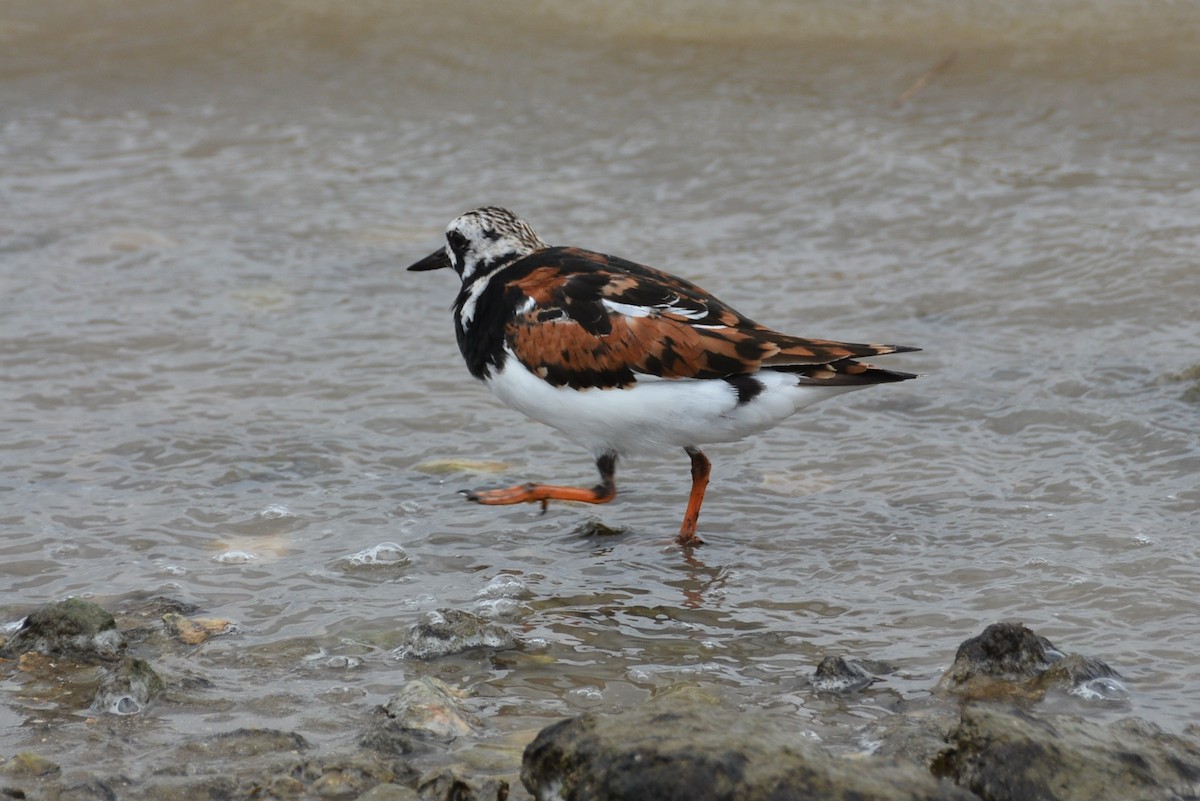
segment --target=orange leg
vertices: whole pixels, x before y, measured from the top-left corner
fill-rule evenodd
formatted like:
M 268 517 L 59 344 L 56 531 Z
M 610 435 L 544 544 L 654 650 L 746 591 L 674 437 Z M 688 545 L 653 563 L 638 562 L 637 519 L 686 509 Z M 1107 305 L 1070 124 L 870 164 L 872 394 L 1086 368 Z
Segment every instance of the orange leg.
M 687 507 L 676 543 L 688 547 L 699 545 L 703 542 L 696 534 L 696 530 L 699 514 L 711 472 L 711 463 L 699 449 L 690 446 L 685 449 L 691 459 L 692 486 Z
M 550 500 L 564 500 L 598 504 L 609 502 L 616 496 L 615 477 L 616 454 L 605 454 L 598 458 L 596 463 L 601 475 L 601 483 L 590 489 L 542 484 L 533 482 L 500 489 L 488 490 L 463 491 L 468 500 L 487 505 L 503 505 L 532 502 L 540 502 L 544 512 Z

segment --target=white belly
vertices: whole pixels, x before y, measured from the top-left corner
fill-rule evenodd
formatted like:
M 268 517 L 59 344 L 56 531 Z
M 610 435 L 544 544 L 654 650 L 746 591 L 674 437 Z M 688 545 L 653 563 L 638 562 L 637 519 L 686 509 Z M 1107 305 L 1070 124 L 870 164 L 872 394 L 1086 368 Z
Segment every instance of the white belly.
M 736 389 L 721 379 L 664 379 L 642 376 L 634 387 L 627 389 L 590 389 L 582 391 L 548 384 L 527 370 L 510 352 L 502 370 L 496 372 L 485 382 L 490 390 L 506 404 L 559 431 L 597 455 L 609 450 L 621 454 L 659 452 L 663 449 L 733 441 L 769 429 L 805 406 L 859 387 L 800 386 L 793 375 L 765 369 L 754 375 L 766 388 L 746 404 L 738 404 Z

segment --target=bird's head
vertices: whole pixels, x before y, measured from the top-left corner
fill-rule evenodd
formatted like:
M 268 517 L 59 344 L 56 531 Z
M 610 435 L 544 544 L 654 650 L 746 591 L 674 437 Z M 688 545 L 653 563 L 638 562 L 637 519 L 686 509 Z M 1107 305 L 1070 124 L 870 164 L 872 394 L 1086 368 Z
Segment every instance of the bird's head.
M 493 206 L 479 208 L 463 214 L 452 221 L 446 229 L 446 246 L 407 268 L 411 272 L 451 267 L 457 272 L 464 283 L 476 277 L 486 274 L 548 246 L 525 221 L 507 209 Z

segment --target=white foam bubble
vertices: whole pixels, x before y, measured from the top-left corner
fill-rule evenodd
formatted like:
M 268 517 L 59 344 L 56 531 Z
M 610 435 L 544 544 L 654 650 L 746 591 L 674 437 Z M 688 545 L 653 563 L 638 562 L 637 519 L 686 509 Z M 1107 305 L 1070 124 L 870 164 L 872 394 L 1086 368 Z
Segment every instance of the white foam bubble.
M 294 517 L 296 516 L 287 506 L 280 504 L 271 504 L 261 510 L 258 514 L 260 518 L 267 520 L 271 520 Z
M 382 542 L 351 555 L 343 558 L 344 563 L 354 567 L 371 566 L 392 566 L 409 564 L 411 559 L 399 544 L 392 542 Z
M 526 584 L 518 577 L 507 574 L 502 574 L 494 577 L 476 593 L 476 598 L 483 599 L 516 598 L 529 598 L 532 594 Z
M 598 686 L 591 685 L 570 689 L 566 694 L 569 698 L 579 703 L 592 704 L 598 703 L 604 700 L 603 691 Z
M 1130 690 L 1121 681 L 1113 677 L 1097 677 L 1080 683 L 1070 689 L 1069 693 L 1089 702 L 1107 702 L 1128 700 L 1130 696 Z
M 518 601 L 511 598 L 504 597 L 500 598 L 490 598 L 477 601 L 473 608 L 474 612 L 484 618 L 494 620 L 512 620 L 520 617 L 524 606 Z
M 235 549 L 231 549 L 218 554 L 213 557 L 213 561 L 223 564 L 245 564 L 253 562 L 260 558 L 257 554 L 247 551 Z

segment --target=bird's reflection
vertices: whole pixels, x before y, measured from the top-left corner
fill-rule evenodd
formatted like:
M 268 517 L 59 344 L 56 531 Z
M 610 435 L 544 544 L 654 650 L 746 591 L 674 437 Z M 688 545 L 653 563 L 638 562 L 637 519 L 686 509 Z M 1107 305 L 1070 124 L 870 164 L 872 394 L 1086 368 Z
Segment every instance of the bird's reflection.
M 700 609 L 706 605 L 706 597 L 711 606 L 711 590 L 723 588 L 727 579 L 728 571 L 724 566 L 711 567 L 697 556 L 696 549 L 682 546 L 680 554 L 682 568 L 686 573 L 686 578 L 667 581 L 668 585 L 675 587 L 681 591 L 684 597 L 683 604 L 688 609 Z

